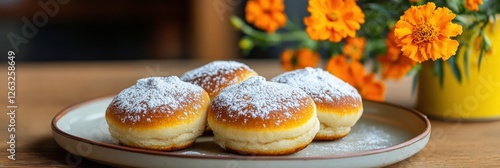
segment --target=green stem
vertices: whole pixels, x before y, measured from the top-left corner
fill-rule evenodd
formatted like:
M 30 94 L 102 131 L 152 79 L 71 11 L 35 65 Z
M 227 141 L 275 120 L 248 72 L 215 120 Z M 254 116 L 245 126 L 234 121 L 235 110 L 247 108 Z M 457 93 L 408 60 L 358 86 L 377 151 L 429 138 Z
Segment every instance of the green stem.
M 274 33 L 270 34 L 266 32 L 261 31 L 254 29 L 250 26 L 244 22 L 238 17 L 234 17 L 231 19 L 234 19 L 237 23 L 238 21 L 240 25 L 236 28 L 240 30 L 245 34 L 251 37 L 256 39 L 273 43 L 285 42 L 290 41 L 300 41 L 308 37 L 307 33 L 304 31 L 298 31 L 300 30 L 295 31 L 280 33 Z

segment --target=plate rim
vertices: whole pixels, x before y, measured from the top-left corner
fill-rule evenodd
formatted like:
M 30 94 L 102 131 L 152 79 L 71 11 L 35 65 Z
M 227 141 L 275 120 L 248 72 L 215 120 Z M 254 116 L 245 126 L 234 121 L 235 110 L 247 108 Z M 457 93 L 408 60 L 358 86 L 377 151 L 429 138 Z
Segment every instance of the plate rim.
M 58 112 L 53 118 L 51 122 L 51 128 L 53 132 L 69 139 L 85 143 L 114 150 L 118 150 L 130 152 L 171 157 L 206 159 L 216 159 L 225 160 L 229 159 L 236 160 L 246 160 L 250 159 L 255 160 L 313 160 L 336 159 L 358 157 L 393 151 L 399 149 L 412 145 L 426 138 L 431 133 L 431 124 L 427 116 L 415 109 L 391 103 L 384 102 L 380 102 L 364 99 L 361 101 L 390 106 L 402 109 L 412 113 L 424 121 L 426 128 L 422 133 L 408 140 L 398 144 L 384 148 L 354 153 L 337 155 L 331 155 L 308 157 L 291 158 L 279 156 L 247 156 L 241 155 L 227 156 L 223 156 L 191 155 L 187 155 L 179 153 L 172 153 L 165 151 L 161 151 L 137 148 L 102 142 L 95 141 L 72 135 L 62 130 L 57 126 L 57 122 L 65 115 L 71 111 L 80 107 L 107 99 L 113 98 L 115 96 L 104 96 L 102 97 L 94 98 L 71 105 Z

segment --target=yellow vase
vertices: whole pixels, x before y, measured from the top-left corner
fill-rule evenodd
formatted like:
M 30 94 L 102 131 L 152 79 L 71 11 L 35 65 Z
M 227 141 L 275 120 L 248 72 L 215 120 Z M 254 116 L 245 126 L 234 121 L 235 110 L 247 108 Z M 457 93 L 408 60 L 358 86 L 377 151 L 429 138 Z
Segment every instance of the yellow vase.
M 458 52 L 457 63 L 462 75 L 462 82 L 460 83 L 455 77 L 448 63 L 443 64 L 444 74 L 443 87 L 440 87 L 439 78 L 433 73 L 433 62 L 429 61 L 425 62 L 419 76 L 419 88 L 416 108 L 422 112 L 433 118 L 448 120 L 457 120 L 478 121 L 500 119 L 500 24 L 495 25 L 491 24 L 484 29 L 491 41 L 492 52 L 484 55 L 479 70 L 478 67 L 479 50 L 474 45 L 472 40 L 470 44 L 473 46 L 469 59 L 469 79 L 465 75 L 463 55 L 465 46 Z

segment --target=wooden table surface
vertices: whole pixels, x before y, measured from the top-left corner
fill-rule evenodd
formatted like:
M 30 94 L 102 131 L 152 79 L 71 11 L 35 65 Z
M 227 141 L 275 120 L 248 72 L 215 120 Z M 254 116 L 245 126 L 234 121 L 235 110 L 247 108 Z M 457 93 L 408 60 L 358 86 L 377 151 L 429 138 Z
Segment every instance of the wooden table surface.
M 0 136 L 2 141 L 0 145 L 0 167 L 88 167 L 102 166 L 73 155 L 63 149 L 53 140 L 50 125 L 52 118 L 65 107 L 90 99 L 115 94 L 125 88 L 134 84 L 137 79 L 150 76 L 181 75 L 186 71 L 207 63 L 202 61 L 184 60 L 168 61 L 135 61 L 113 62 L 67 62 L 45 63 L 28 63 L 18 62 L 16 74 L 16 98 L 18 106 L 16 116 L 16 161 L 7 158 L 8 154 L 7 149 L 8 134 L 7 129 L 8 115 L 0 115 Z M 390 167 L 500 167 L 500 121 L 484 122 L 444 122 L 437 120 L 431 120 L 432 126 L 432 132 L 430 141 L 424 149 L 415 155 Z M 279 63 L 275 60 L 264 61 L 260 60 L 242 60 L 260 74 L 269 78 L 281 73 Z M 2 95 L 6 96 L 6 63 L 0 66 L 2 77 L 1 84 Z M 7 111 L 5 96 L 0 107 Z

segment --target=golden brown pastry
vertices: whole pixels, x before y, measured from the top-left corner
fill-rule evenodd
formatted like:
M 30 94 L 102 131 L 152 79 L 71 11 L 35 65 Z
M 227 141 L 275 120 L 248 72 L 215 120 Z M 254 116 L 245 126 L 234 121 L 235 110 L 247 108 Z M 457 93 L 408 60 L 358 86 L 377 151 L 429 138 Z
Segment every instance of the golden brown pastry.
M 313 101 L 306 93 L 299 89 L 287 85 L 266 81 L 263 77 L 257 76 L 248 79 L 239 84 L 228 87 L 220 92 L 212 101 L 208 110 L 208 124 L 212 128 L 214 135 L 214 141 L 223 148 L 229 151 L 241 154 L 250 155 L 282 155 L 294 153 L 301 150 L 310 144 L 319 129 L 319 122 L 316 116 L 316 107 Z
M 138 80 L 136 84 L 120 92 L 112 101 L 106 111 L 106 118 L 111 136 L 123 145 L 134 147 L 149 149 L 171 151 L 185 148 L 189 146 L 202 134 L 206 124 L 206 110 L 210 102 L 208 94 L 201 87 L 182 81 L 176 76 L 168 77 L 156 77 L 146 78 Z
M 214 61 L 212 62 L 200 67 L 187 72 L 181 76 L 181 80 L 197 85 L 203 88 L 209 95 L 211 100 L 223 89 L 227 87 L 241 82 L 253 76 L 257 76 L 257 73 L 246 65 L 242 63 L 234 61 Z M 208 125 L 205 130 L 209 131 L 211 130 Z
M 220 91 L 228 86 L 236 84 L 241 82 L 252 76 L 257 76 L 257 73 L 246 65 L 235 61 L 214 61 L 212 62 L 200 67 L 187 72 L 181 76 L 181 80 L 197 85 L 203 88 L 209 95 L 212 100 Z
M 343 138 L 350 132 L 351 128 L 359 119 L 362 114 L 363 108 L 361 97 L 354 87 L 331 74 L 321 69 L 306 68 L 284 73 L 270 80 L 272 81 L 285 84 L 302 89 L 313 99 L 317 107 L 318 118 L 321 124 L 320 130 L 314 140 L 333 140 Z

